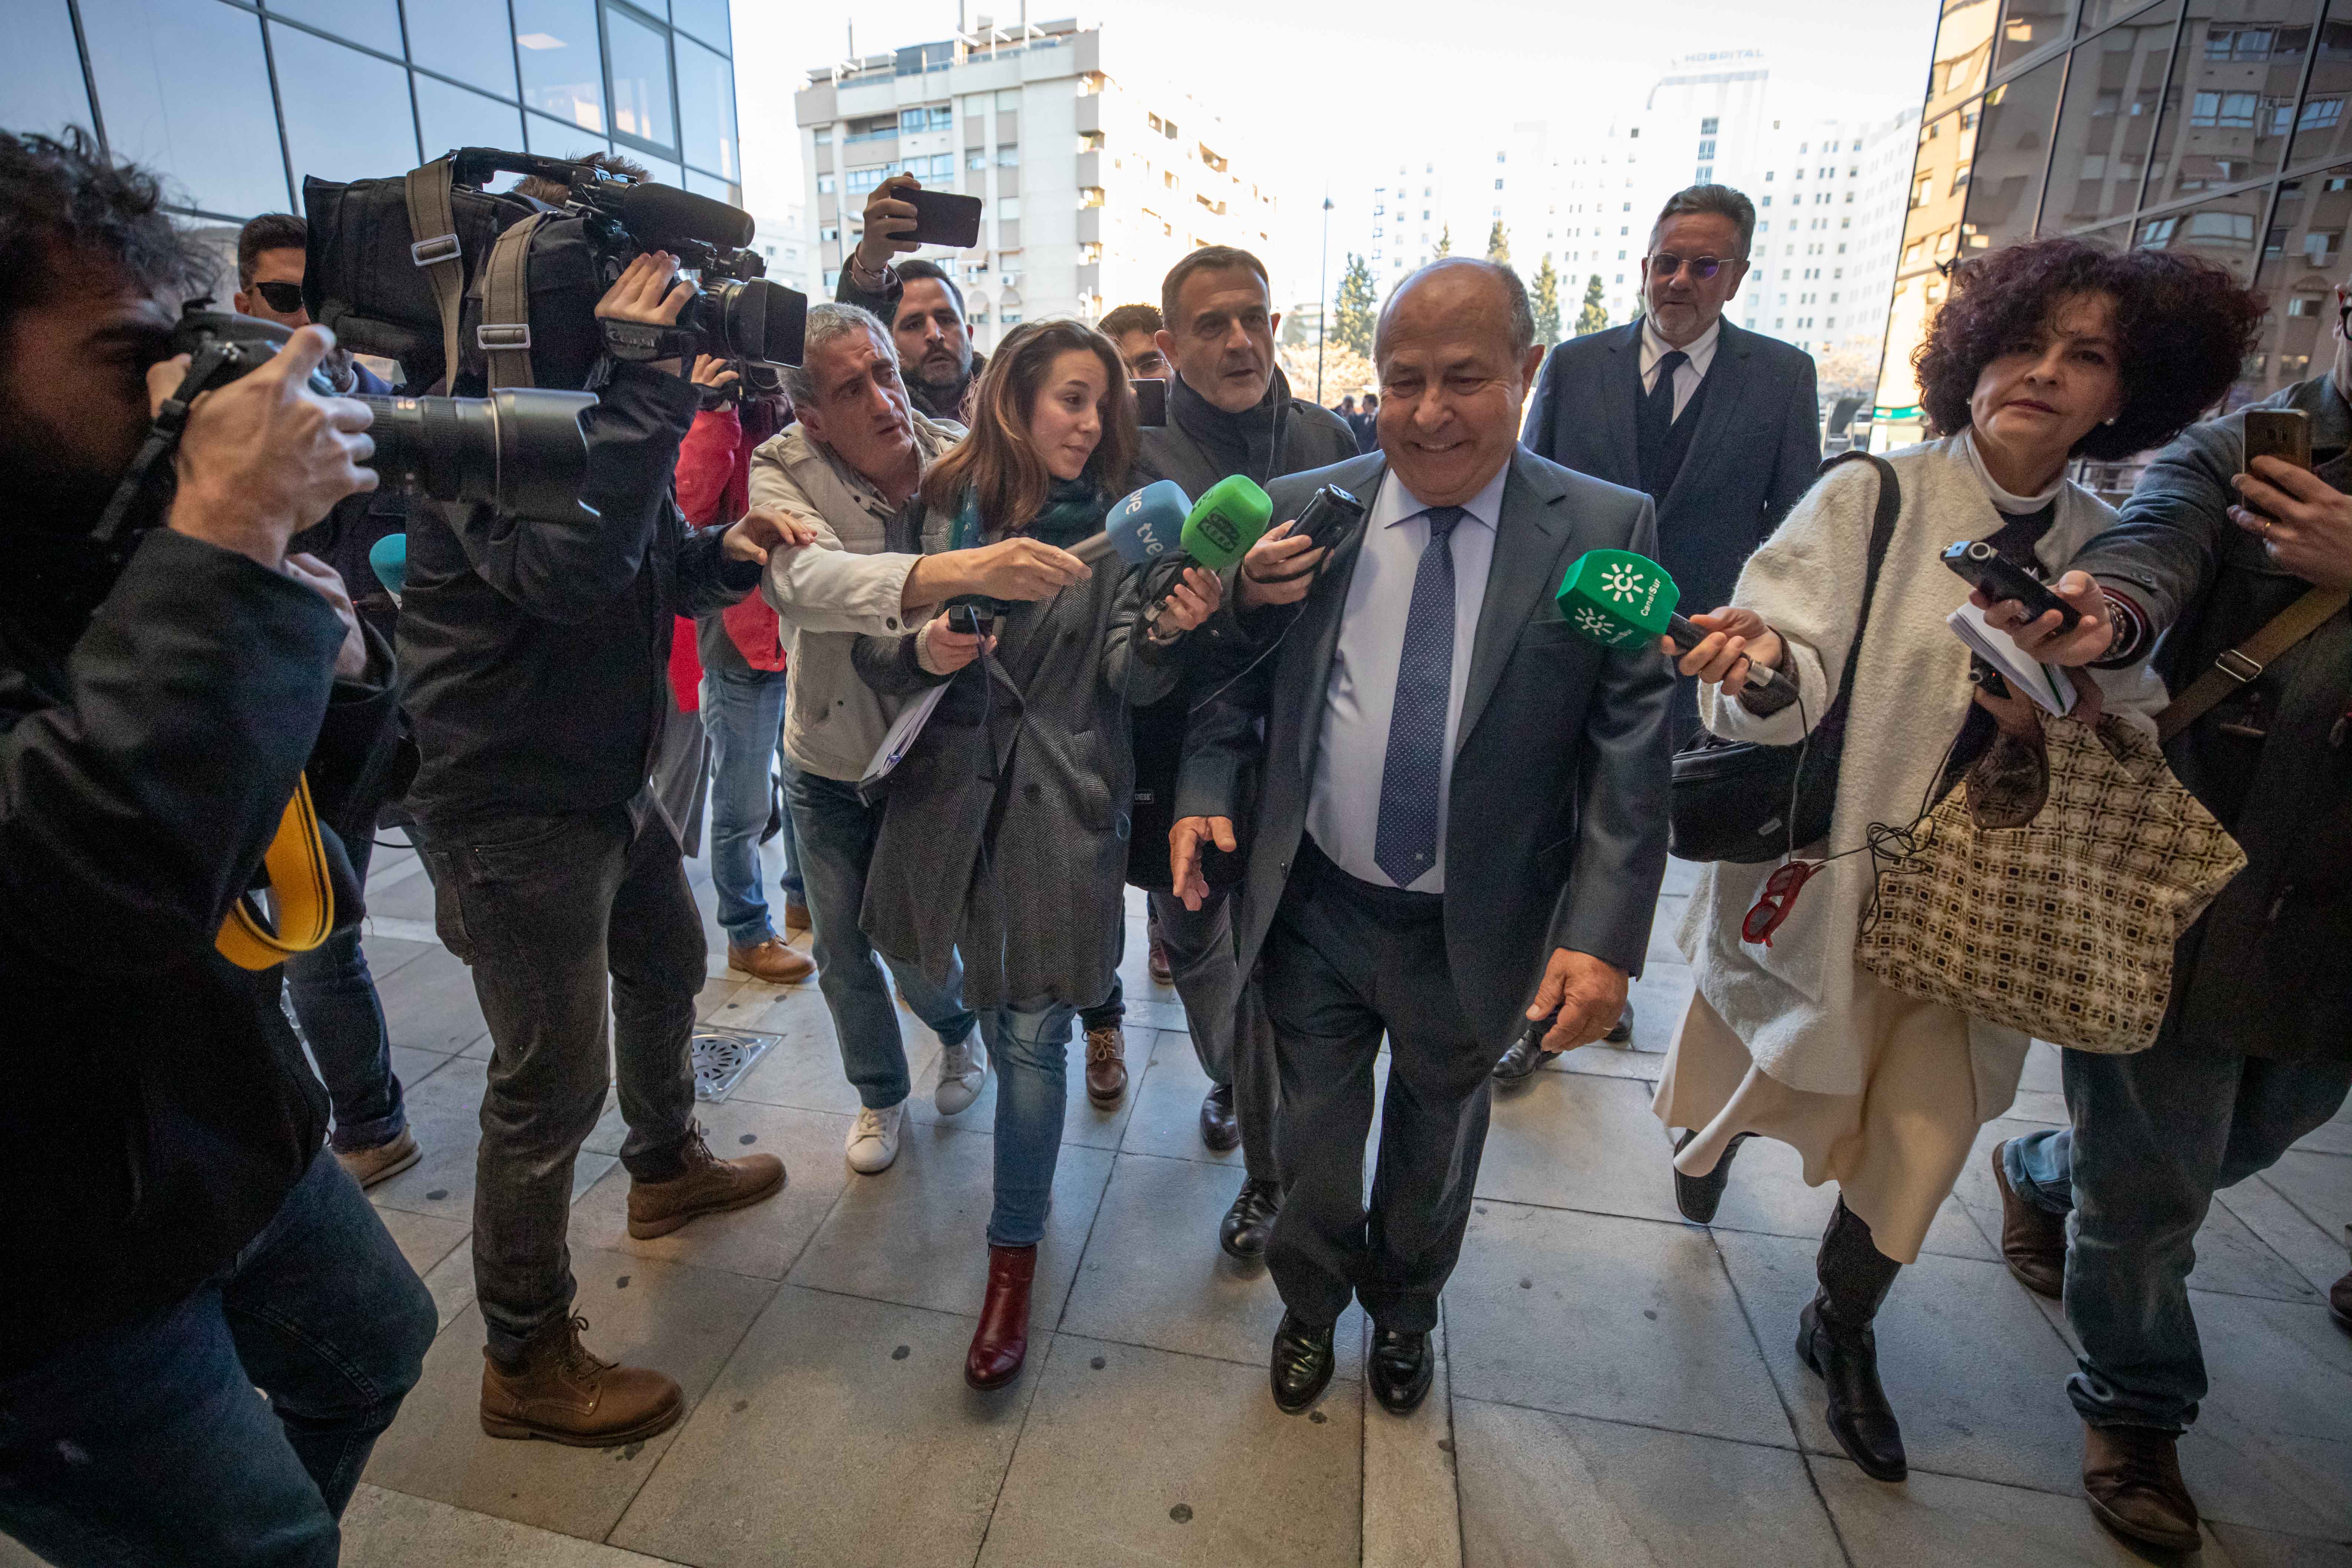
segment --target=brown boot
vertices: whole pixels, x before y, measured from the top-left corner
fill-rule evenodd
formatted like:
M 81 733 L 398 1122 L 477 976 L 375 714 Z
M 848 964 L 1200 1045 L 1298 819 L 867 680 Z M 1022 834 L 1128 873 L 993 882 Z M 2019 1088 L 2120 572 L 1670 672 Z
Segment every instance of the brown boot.
M 772 984 L 790 984 L 804 981 L 816 971 L 813 961 L 785 945 L 781 940 L 772 936 L 751 947 L 729 945 L 729 967 Z
M 2144 1426 L 2086 1426 L 2082 1482 L 2091 1510 L 2103 1525 L 2130 1541 L 2164 1551 L 2184 1552 L 2197 1549 L 2201 1540 L 2198 1510 L 2179 1470 L 2176 1434 Z
M 2352 1333 L 2352 1272 L 2348 1272 L 2331 1285 L 2328 1296 L 2330 1316 L 2338 1327 Z
M 1118 1024 L 1109 1024 L 1087 1030 L 1086 1089 L 1091 1103 L 1105 1110 L 1118 1104 L 1128 1088 L 1129 1075 L 1123 1058 L 1124 1035 Z
M 711 1153 L 698 1125 L 690 1133 L 681 1152 L 687 1169 L 676 1178 L 656 1182 L 632 1181 L 628 1200 L 627 1233 L 635 1239 L 649 1239 L 672 1233 L 699 1215 L 742 1207 L 761 1201 L 784 1186 L 787 1173 L 778 1156 L 758 1153 L 722 1161 Z
M 2002 1203 L 2003 1217 L 2000 1247 L 2011 1274 L 2029 1289 L 2053 1300 L 2062 1299 L 2066 1253 L 2065 1220 L 2021 1197 L 2009 1184 L 2003 1163 L 2004 1142 L 1991 1150 L 1992 1174 Z
M 575 1447 L 619 1447 L 656 1436 L 677 1423 L 683 1412 L 682 1392 L 675 1380 L 648 1369 L 625 1368 L 594 1356 L 579 1342 L 587 1320 L 575 1316 L 551 1322 L 526 1344 L 520 1364 L 509 1372 L 486 1353 L 480 1407 L 481 1428 L 490 1436 L 513 1439 L 540 1438 Z
M 357 1151 L 334 1151 L 335 1159 L 363 1190 L 415 1166 L 421 1159 L 421 1149 L 410 1130 L 404 1130 L 385 1144 Z
M 975 1389 L 992 1390 L 1009 1384 L 1019 1373 L 1025 1358 L 1032 1292 L 1037 1250 L 1036 1247 L 1002 1247 L 991 1244 L 988 1281 L 982 1314 L 968 1352 L 966 1380 Z

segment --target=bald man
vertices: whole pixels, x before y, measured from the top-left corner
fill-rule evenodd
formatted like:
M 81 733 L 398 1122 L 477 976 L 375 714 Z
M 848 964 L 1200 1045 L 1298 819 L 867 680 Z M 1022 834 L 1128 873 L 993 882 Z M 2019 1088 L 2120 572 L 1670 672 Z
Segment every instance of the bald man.
M 1264 778 L 1234 931 L 1243 973 L 1262 960 L 1280 1080 L 1279 1162 L 1286 1189 L 1266 1258 L 1287 1310 L 1273 1343 L 1270 1374 L 1276 1405 L 1294 1414 L 1313 1405 L 1332 1374 L 1332 1327 L 1353 1297 L 1376 1328 L 1367 1380 L 1382 1406 L 1402 1415 L 1426 1394 L 1439 1294 L 1459 1255 L 1487 1124 L 1488 1073 L 1519 1019 L 1558 1015 L 1543 1042 L 1554 1053 L 1598 1039 L 1615 1020 L 1643 956 L 1666 854 L 1667 715 L 1675 672 L 1654 647 L 1604 650 L 1573 635 L 1551 599 L 1570 563 L 1590 549 L 1654 549 L 1654 507 L 1645 495 L 1570 472 L 1517 446 L 1520 408 L 1542 359 L 1525 289 L 1507 268 L 1465 258 L 1422 268 L 1393 294 L 1376 331 L 1381 450 L 1271 484 L 1276 519 L 1295 518 L 1321 486 L 1334 484 L 1367 502 L 1370 514 L 1328 553 L 1302 550 L 1234 594 L 1244 631 L 1279 648 L 1200 707 L 1188 731 L 1171 848 L 1177 885 L 1191 902 L 1203 896 L 1200 844 L 1234 848 L 1239 779 Z M 1371 1203 L 1364 1207 L 1361 1166 L 1382 1037 L 1392 1053 Z

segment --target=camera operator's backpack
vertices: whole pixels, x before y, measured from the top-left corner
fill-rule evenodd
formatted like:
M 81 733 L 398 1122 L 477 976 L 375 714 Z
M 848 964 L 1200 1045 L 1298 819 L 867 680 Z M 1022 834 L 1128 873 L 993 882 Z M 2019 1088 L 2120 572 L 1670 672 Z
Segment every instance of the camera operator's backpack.
M 310 314 L 350 349 L 399 360 L 410 390 L 438 389 L 478 377 L 484 386 L 583 386 L 603 348 L 593 311 L 604 286 L 581 216 L 551 209 L 520 195 L 490 192 L 456 179 L 458 154 L 453 153 L 399 177 L 338 183 L 306 178 L 304 193 L 310 226 L 304 290 Z

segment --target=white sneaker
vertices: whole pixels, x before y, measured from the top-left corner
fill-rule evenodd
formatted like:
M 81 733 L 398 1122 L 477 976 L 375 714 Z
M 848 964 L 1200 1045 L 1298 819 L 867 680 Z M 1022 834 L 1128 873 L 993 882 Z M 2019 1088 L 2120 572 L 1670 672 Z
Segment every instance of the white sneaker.
M 975 1027 L 963 1042 L 944 1047 L 940 1059 L 939 1075 L 934 1095 L 936 1109 L 942 1116 L 953 1116 L 970 1108 L 984 1087 L 989 1065 L 985 1048 Z
M 862 1108 L 847 1139 L 845 1152 L 849 1167 L 861 1173 L 877 1173 L 889 1168 L 898 1153 L 905 1106 L 901 1103 L 886 1109 Z

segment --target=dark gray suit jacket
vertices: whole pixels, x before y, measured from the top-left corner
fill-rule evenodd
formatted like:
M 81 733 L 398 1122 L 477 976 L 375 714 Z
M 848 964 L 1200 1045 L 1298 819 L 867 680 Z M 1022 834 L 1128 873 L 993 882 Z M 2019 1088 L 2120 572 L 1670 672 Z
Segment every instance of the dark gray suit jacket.
M 1480 1039 L 1507 1039 L 1553 948 L 1586 952 L 1633 974 L 1641 970 L 1666 856 L 1667 711 L 1673 668 L 1654 645 L 1611 651 L 1579 638 L 1560 617 L 1552 597 L 1570 563 L 1589 549 L 1654 549 L 1654 512 L 1647 497 L 1570 472 L 1523 450 L 1514 451 L 1458 729 L 1446 832 L 1445 940 L 1454 983 Z M 1265 765 L 1234 934 L 1244 973 L 1255 963 L 1297 857 L 1305 825 L 1332 658 L 1361 538 L 1360 531 L 1341 545 L 1274 652 L 1194 712 L 1178 789 L 1178 816 L 1233 816 L 1239 771 L 1262 752 Z M 1387 458 L 1376 452 L 1268 486 L 1276 519 L 1294 518 L 1318 487 L 1333 482 L 1370 502 L 1386 475 Z M 1290 611 L 1265 612 L 1276 630 Z
M 1727 605 L 1743 563 L 1813 482 L 1822 459 L 1815 372 L 1811 358 L 1787 342 L 1738 328 L 1724 321 L 1688 456 L 1658 509 L 1656 558 L 1679 585 L 1684 612 L 1696 613 Z M 1636 416 L 1641 398 L 1639 321 L 1559 343 L 1547 359 L 1523 431 L 1528 448 L 1570 469 L 1632 489 L 1641 489 Z

